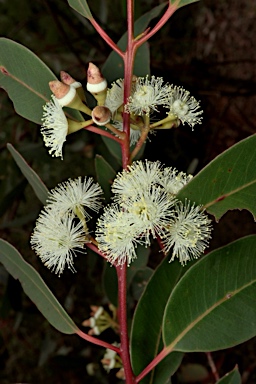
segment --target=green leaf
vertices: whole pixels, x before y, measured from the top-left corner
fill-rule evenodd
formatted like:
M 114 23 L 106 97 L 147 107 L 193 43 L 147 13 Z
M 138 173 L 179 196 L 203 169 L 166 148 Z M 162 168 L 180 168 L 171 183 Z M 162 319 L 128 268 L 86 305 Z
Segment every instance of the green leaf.
M 152 377 L 154 378 L 153 381 L 148 381 L 147 377 L 140 382 L 140 383 L 159 384 L 164 384 L 164 383 L 168 384 L 170 381 L 170 377 L 176 372 L 180 365 L 183 358 L 183 353 L 177 352 L 172 352 L 161 361 L 155 368 Z
M 93 17 L 90 11 L 90 9 L 86 0 L 68 0 L 68 4 L 79 13 L 83 16 L 89 19 L 89 20 L 94 18 Z
M 162 322 L 166 304 L 171 292 L 180 278 L 187 269 L 187 267 L 183 268 L 177 260 L 170 264 L 167 256 L 155 271 L 139 301 L 134 314 L 131 333 L 131 358 L 134 371 L 137 375 L 150 363 L 162 347 Z M 150 383 L 164 383 L 167 378 L 176 371 L 184 354 L 178 353 L 171 353 L 152 371 L 142 381 L 143 384 Z M 157 376 L 160 375 L 162 382 Z
M 102 72 L 106 78 L 110 83 L 119 78 L 124 78 L 124 67 L 122 58 L 115 52 L 113 51 L 109 56 L 104 65 L 102 69 Z M 138 50 L 135 58 L 134 69 L 133 73 L 137 76 L 144 76 L 150 73 L 150 63 L 149 48 L 148 43 L 144 43 Z M 166 2 L 154 8 L 150 11 L 146 13 L 137 20 L 134 25 L 134 35 L 137 36 L 144 32 L 150 22 L 153 18 L 158 17 L 162 10 L 166 7 Z M 117 45 L 124 51 L 125 51 L 127 43 L 127 33 L 125 33 L 119 41 Z
M 154 271 L 154 270 L 148 267 L 144 267 L 143 269 L 137 271 L 133 279 L 132 280 L 130 289 L 133 300 L 134 298 L 137 302 L 139 300 L 148 282 Z
M 26 178 L 30 184 L 39 200 L 45 205 L 46 204 L 46 200 L 48 196 L 48 189 L 36 173 L 27 163 L 17 150 L 15 150 L 13 146 L 9 143 L 8 142 L 7 147 L 21 171 Z
M 139 270 L 144 269 L 147 265 L 150 252 L 150 249 L 145 247 L 141 245 L 138 245 L 136 250 L 137 258 L 132 262 L 130 266 L 127 270 L 127 289 L 128 289 L 134 277 Z
M 234 370 L 233 370 L 227 374 L 215 383 L 218 384 L 241 384 L 242 382 L 240 374 L 237 367 L 235 367 Z
M 120 144 L 118 143 L 114 140 L 105 136 L 101 136 L 103 141 L 111 154 L 120 166 L 121 164 L 122 166 L 122 153 Z
M 177 0 L 169 0 L 169 1 L 171 5 L 176 5 L 174 4 L 178 5 L 178 7 L 179 8 L 183 6 L 191 4 L 195 2 L 197 2 L 200 0 L 182 0 L 178 1 L 178 4 L 177 4 Z
M 44 282 L 36 270 L 25 261 L 17 250 L 12 245 L 0 238 L 0 260 L 8 271 L 14 278 L 19 280 L 25 292 L 28 296 L 35 304 L 39 310 L 49 322 L 54 327 L 61 332 L 68 334 L 72 334 L 77 333 L 78 329 L 74 322 L 68 315 Z
M 255 336 L 256 332 L 256 234 L 238 240 L 226 246 L 211 252 L 200 260 L 186 273 L 173 290 L 166 307 L 163 324 L 163 330 L 164 342 L 168 349 L 185 352 L 202 351 L 214 351 L 235 346 Z
M 208 212 L 214 215 L 217 220 L 221 218 L 229 209 L 245 209 L 250 210 L 256 220 L 256 198 L 255 200 L 256 190 L 256 135 L 254 135 L 241 141 L 218 156 L 211 162 L 197 175 L 178 193 L 177 197 L 182 200 L 186 198 L 198 204 L 204 205 Z
M 11 40 L 4 38 L 0 38 L 0 87 L 4 88 L 13 102 L 16 112 L 20 115 L 40 125 L 43 111 L 42 106 L 49 100 L 51 93 L 48 85 L 49 81 L 56 80 L 56 76 L 51 71 L 37 56 L 28 49 L 21 45 Z
M 99 155 L 96 155 L 95 162 L 95 166 L 97 178 L 98 183 L 99 183 L 102 188 L 103 189 L 106 201 L 109 202 L 111 198 L 111 185 L 115 177 L 116 173 L 115 171 L 103 157 Z

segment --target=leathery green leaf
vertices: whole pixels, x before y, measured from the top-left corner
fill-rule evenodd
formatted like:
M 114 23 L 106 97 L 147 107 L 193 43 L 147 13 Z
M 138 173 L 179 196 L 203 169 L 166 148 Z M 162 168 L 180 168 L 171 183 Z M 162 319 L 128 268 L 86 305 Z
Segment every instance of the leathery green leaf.
M 136 307 L 133 319 L 131 333 L 131 356 L 133 368 L 137 376 L 156 356 L 163 346 L 162 341 L 162 323 L 165 306 L 172 290 L 188 267 L 183 268 L 177 260 L 170 264 L 167 256 L 153 274 L 146 287 Z M 162 383 L 175 372 L 179 365 L 183 356 L 183 353 L 171 353 L 153 370 L 140 382 L 144 384 L 154 383 L 160 373 Z M 155 383 L 160 383 L 160 379 Z
M 35 269 L 24 260 L 19 252 L 10 244 L 0 238 L 0 261 L 14 278 L 19 280 L 22 286 L 24 291 L 35 304 L 39 310 L 49 322 L 54 327 L 61 332 L 67 334 L 74 334 L 79 330 L 73 321 L 66 312 L 49 289 Z
M 90 9 L 86 0 L 68 0 L 69 5 L 79 13 L 83 16 L 89 19 L 91 19 L 93 18 L 91 13 L 90 10 Z
M 33 189 L 36 195 L 40 201 L 44 204 L 46 204 L 46 202 L 48 195 L 48 189 L 36 173 L 27 163 L 24 159 L 14 147 L 9 143 L 8 142 L 7 147 L 21 171 L 26 178 Z
M 37 56 L 24 46 L 6 38 L 0 38 L 0 87 L 4 88 L 13 102 L 16 112 L 20 115 L 40 125 L 43 112 L 43 105 L 50 99 L 51 93 L 49 86 L 49 81 L 56 80 L 57 78 L 52 72 Z
M 178 193 L 177 197 L 183 201 L 187 198 L 197 204 L 201 204 L 205 207 L 207 211 L 215 216 L 218 221 L 229 209 L 246 209 L 250 211 L 256 220 L 256 198 L 255 200 L 256 190 L 256 135 L 252 135 L 233 146 L 218 156 L 201 171 Z
M 192 352 L 197 351 L 214 351 L 235 346 L 255 336 L 256 332 L 256 235 L 251 235 L 231 243 L 208 254 L 191 267 L 178 283 L 171 294 L 166 307 L 163 322 L 163 331 L 164 343 L 170 351 Z
M 242 382 L 240 374 L 237 367 L 235 367 L 232 371 L 226 374 L 226 375 L 216 382 L 216 384 L 241 384 Z

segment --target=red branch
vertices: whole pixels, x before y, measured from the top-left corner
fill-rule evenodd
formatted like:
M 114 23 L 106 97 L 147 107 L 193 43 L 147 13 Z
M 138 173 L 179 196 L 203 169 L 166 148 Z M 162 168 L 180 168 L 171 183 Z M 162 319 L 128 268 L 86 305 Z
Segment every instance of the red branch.
M 95 29 L 105 41 L 115 52 L 123 58 L 124 57 L 124 53 L 113 41 L 102 28 L 96 21 L 93 17 L 92 19 L 90 19 L 91 24 L 93 25 Z

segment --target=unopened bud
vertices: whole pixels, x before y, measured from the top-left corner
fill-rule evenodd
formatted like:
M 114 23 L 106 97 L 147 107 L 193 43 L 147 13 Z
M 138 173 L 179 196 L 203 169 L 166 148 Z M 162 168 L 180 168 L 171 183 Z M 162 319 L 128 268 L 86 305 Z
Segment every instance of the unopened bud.
M 88 115 L 92 114 L 91 113 L 91 110 L 84 104 L 83 103 L 77 93 L 75 88 L 67 84 L 65 84 L 57 80 L 54 80 L 49 82 L 49 86 L 59 103 L 62 107 L 66 106 L 84 112 Z
M 72 78 L 67 72 L 63 71 L 61 71 L 60 74 L 61 81 L 65 84 L 70 85 L 70 86 L 75 88 L 78 94 L 82 101 L 86 102 L 86 99 L 83 88 L 81 83 Z
M 83 87 L 82 86 L 82 84 L 71 77 L 67 72 L 63 71 L 60 72 L 60 77 L 62 82 L 67 85 L 69 85 L 75 88 Z
M 92 63 L 89 63 L 89 66 L 87 72 L 87 90 L 94 96 L 98 103 L 98 105 L 104 105 L 106 97 L 107 91 L 107 83 L 106 79 L 105 79 L 97 66 Z
M 93 122 L 99 126 L 103 126 L 107 124 L 111 119 L 111 112 L 107 107 L 101 106 L 96 106 L 92 111 L 92 115 L 91 115 Z
M 62 107 L 70 104 L 74 98 L 76 93 L 76 90 L 68 85 L 56 80 L 49 82 L 49 86 L 51 90 L 57 99 L 59 103 Z

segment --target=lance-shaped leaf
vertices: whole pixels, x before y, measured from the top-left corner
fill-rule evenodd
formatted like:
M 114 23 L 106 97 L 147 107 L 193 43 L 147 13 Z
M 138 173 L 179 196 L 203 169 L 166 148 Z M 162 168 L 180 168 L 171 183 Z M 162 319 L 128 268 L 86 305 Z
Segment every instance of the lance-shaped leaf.
M 165 307 L 171 292 L 174 287 L 187 268 L 183 268 L 177 260 L 170 264 L 167 256 L 153 274 L 148 284 L 137 305 L 133 319 L 131 334 L 131 356 L 133 368 L 137 376 L 156 356 L 163 346 L 162 341 L 162 322 Z M 174 373 L 180 364 L 183 354 L 181 353 L 171 353 L 152 371 L 140 382 L 144 384 L 155 383 L 164 383 L 170 375 Z
M 48 85 L 49 81 L 56 80 L 56 76 L 52 72 L 37 56 L 28 49 L 21 45 L 11 40 L 4 38 L 0 38 L 0 87 L 4 88 L 13 102 L 16 112 L 20 115 L 36 123 L 41 124 L 41 120 L 43 111 L 42 106 L 49 100 L 51 93 Z
M 33 189 L 36 195 L 40 201 L 44 204 L 46 204 L 46 200 L 48 196 L 48 190 L 44 183 L 42 181 L 37 174 L 27 163 L 24 159 L 19 153 L 12 145 L 8 143 L 7 147 L 21 171 L 26 178 Z
M 86 0 L 68 0 L 69 5 L 79 13 L 83 16 L 89 19 L 89 20 L 93 18 L 91 13 L 90 10 L 90 9 Z
M 40 311 L 53 327 L 66 334 L 73 334 L 79 331 L 79 330 L 73 321 L 66 312 L 46 285 L 36 270 L 24 260 L 18 251 L 10 244 L 0 238 L 0 261 L 14 278 L 19 280 L 22 286 L 24 291 L 32 301 L 33 301 Z
M 115 52 L 112 52 L 109 56 L 102 69 L 104 75 L 110 83 L 116 79 L 124 77 L 124 66 L 122 58 Z M 150 66 L 149 47 L 147 43 L 145 43 L 138 49 L 135 60 L 134 67 L 134 71 L 133 71 L 136 76 L 144 76 L 150 73 Z M 134 33 L 136 37 L 143 32 L 144 32 L 150 22 L 153 18 L 157 17 L 166 5 L 166 2 L 154 8 L 150 11 L 146 13 L 137 20 L 134 25 Z M 118 46 L 124 51 L 125 51 L 127 43 L 127 33 L 125 33 L 118 42 Z
M 241 141 L 218 156 L 193 178 L 179 193 L 177 197 L 182 200 L 186 198 L 198 204 L 204 205 L 208 212 L 214 215 L 217 220 L 221 218 L 229 209 L 247 209 L 256 217 L 256 161 L 256 134 Z
M 255 336 L 256 332 L 256 235 L 252 235 L 236 241 L 226 246 L 209 253 L 188 270 L 173 290 L 166 307 L 163 323 L 163 332 L 164 342 L 168 349 L 185 352 L 200 351 L 214 351 L 235 346 Z
M 240 375 L 237 367 L 235 367 L 234 370 L 233 370 L 227 374 L 226 375 L 216 382 L 216 384 L 241 384 L 242 382 L 241 377 Z

